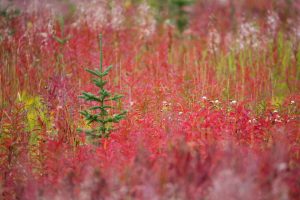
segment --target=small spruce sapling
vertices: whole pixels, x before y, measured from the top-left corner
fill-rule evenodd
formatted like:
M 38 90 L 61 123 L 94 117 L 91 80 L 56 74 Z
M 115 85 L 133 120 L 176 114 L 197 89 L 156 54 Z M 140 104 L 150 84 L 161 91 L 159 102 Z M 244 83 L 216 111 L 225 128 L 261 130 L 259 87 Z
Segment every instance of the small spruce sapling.
M 112 123 L 117 123 L 126 116 L 127 111 L 122 111 L 118 114 L 110 115 L 108 110 L 115 109 L 112 105 L 112 101 L 118 102 L 123 96 L 118 94 L 112 94 L 104 88 L 107 82 L 104 77 L 108 75 L 109 71 L 112 69 L 112 65 L 108 66 L 104 71 L 102 65 L 103 61 L 102 44 L 102 36 L 100 33 L 99 37 L 100 55 L 100 68 L 95 70 L 87 69 L 85 70 L 90 73 L 96 77 L 92 80 L 95 85 L 99 88 L 99 93 L 95 94 L 84 92 L 78 97 L 87 101 L 94 102 L 99 105 L 88 108 L 88 109 L 80 112 L 85 118 L 88 125 L 93 123 L 94 124 L 98 124 L 97 128 L 93 128 L 88 130 L 77 129 L 84 132 L 93 139 L 108 138 L 111 133 L 113 129 Z
M 56 69 L 59 74 L 64 75 L 65 73 L 65 66 L 64 55 L 63 50 L 68 41 L 73 37 L 70 35 L 65 36 L 65 30 L 64 19 L 63 17 L 59 17 L 58 20 L 61 32 L 61 36 L 55 35 L 53 35 L 54 40 L 59 44 L 59 48 L 57 52 L 55 53 L 56 57 Z

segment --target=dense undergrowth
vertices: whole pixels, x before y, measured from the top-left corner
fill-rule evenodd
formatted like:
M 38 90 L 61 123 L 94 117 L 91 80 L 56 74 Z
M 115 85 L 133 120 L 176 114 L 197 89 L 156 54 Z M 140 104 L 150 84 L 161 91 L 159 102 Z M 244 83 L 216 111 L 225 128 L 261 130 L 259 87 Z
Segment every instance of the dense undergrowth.
M 195 0 L 180 8 L 180 1 L 148 1 L 120 0 L 100 1 L 67 1 L 51 3 L 14 1 L 13 5 L 5 7 L 7 2 L 0 3 L 0 185 L 0 199 L 215 199 L 298 199 L 300 195 L 300 131 L 299 127 L 300 79 L 300 1 L 213 0 L 209 1 Z M 101 145 L 94 145 L 84 134 L 76 132 L 77 128 L 95 128 L 88 126 L 78 112 L 91 106 L 78 97 L 82 91 L 97 93 L 97 89 L 91 83 L 91 77 L 85 70 L 99 67 L 99 52 L 97 38 L 99 33 L 103 33 L 104 67 L 113 64 L 106 87 L 111 92 L 124 94 L 122 101 L 118 102 L 116 113 L 121 110 L 128 110 L 126 118 L 119 123 L 109 137 L 101 139 Z

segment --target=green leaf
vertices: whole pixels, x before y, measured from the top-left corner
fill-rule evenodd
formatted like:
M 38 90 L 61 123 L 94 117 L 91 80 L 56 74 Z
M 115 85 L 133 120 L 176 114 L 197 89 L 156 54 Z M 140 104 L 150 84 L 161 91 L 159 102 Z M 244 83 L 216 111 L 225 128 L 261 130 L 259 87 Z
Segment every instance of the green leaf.
M 109 117 L 105 119 L 104 122 L 106 123 L 110 122 L 114 122 L 114 118 L 113 117 Z
M 105 98 L 110 96 L 111 94 L 107 91 L 104 89 L 103 88 L 100 92 L 101 96 L 102 97 L 100 98 L 104 100 Z
M 84 94 L 78 97 L 81 98 L 82 98 L 88 101 L 96 101 L 101 102 L 100 98 L 96 97 L 95 95 L 91 93 L 84 92 L 81 94 Z
M 117 94 L 112 98 L 111 99 L 111 100 L 116 101 L 122 98 L 124 96 L 122 95 Z
M 103 86 L 108 82 L 106 81 L 95 79 L 93 79 L 93 81 L 97 87 L 98 85 L 99 88 L 103 88 Z
M 104 72 L 101 72 L 98 70 L 85 69 L 86 71 L 92 74 L 101 78 L 109 74 L 107 73 L 111 70 L 112 66 L 113 65 L 109 66 Z
M 101 74 L 102 73 L 97 70 L 85 69 L 86 71 L 96 76 L 101 77 L 102 77 Z
M 83 132 L 83 129 L 81 128 L 77 128 L 76 131 L 79 132 Z
M 92 123 L 93 122 L 98 121 L 98 115 L 94 115 L 88 114 L 90 115 L 86 116 L 87 123 L 88 125 Z
M 62 45 L 66 44 L 67 42 L 71 37 L 72 36 L 65 37 L 67 38 L 62 38 L 55 36 L 52 37 L 56 40 L 56 41 Z
M 108 108 L 114 108 L 111 106 L 106 105 L 102 106 L 94 106 L 89 109 L 92 110 L 98 110 L 96 109 L 104 110 Z
M 114 66 L 111 65 L 107 67 L 103 73 L 104 74 L 106 74 L 107 75 L 112 68 Z
M 90 113 L 85 110 L 84 111 L 80 111 L 80 114 L 84 115 L 85 117 L 89 117 L 90 115 Z
M 118 122 L 122 119 L 124 119 L 127 112 L 128 111 L 123 111 L 122 113 L 114 115 L 114 122 Z

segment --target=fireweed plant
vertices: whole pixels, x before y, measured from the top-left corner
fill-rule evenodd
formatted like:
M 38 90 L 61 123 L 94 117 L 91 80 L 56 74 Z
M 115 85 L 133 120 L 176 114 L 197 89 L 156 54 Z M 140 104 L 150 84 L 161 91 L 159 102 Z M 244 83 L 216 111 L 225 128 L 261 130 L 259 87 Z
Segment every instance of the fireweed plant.
M 108 138 L 112 131 L 113 131 L 113 127 L 112 123 L 117 123 L 124 118 L 127 112 L 128 111 L 124 111 L 124 110 L 117 114 L 111 115 L 109 111 L 116 108 L 112 106 L 112 101 L 117 102 L 124 96 L 117 94 L 113 94 L 104 87 L 108 82 L 103 78 L 108 75 L 109 71 L 112 69 L 112 65 L 108 66 L 103 72 L 103 61 L 102 40 L 102 34 L 99 35 L 100 59 L 100 66 L 99 70 L 95 69 L 96 70 L 86 69 L 86 71 L 97 77 L 92 80 L 95 85 L 99 88 L 98 94 L 93 94 L 88 92 L 84 92 L 78 97 L 87 101 L 94 102 L 99 105 L 93 106 L 86 110 L 80 111 L 80 112 L 85 118 L 88 126 L 93 123 L 99 125 L 95 128 L 92 128 L 87 130 L 77 129 L 84 132 L 93 139 Z
M 192 200 L 203 199 L 216 200 L 223 199 L 264 200 L 283 199 L 300 200 L 300 131 L 299 126 L 300 100 L 300 48 L 299 37 L 292 30 L 300 26 L 298 3 L 283 1 L 197 1 L 187 8 L 189 24 L 180 36 L 173 17 L 168 23 L 159 24 L 154 18 L 156 14 L 169 18 L 168 6 L 170 1 L 149 0 L 145 1 L 94 0 L 89 3 L 73 1 L 77 8 L 74 17 L 66 18 L 63 35 L 56 16 L 66 13 L 66 6 L 59 7 L 60 1 L 26 1 L 27 6 L 15 0 L 22 8 L 20 15 L 10 20 L 0 15 L 0 103 L 0 199 L 173 199 Z M 114 106 L 118 109 L 104 108 L 108 113 L 106 119 L 125 108 L 131 111 L 119 123 L 107 122 L 105 128 L 114 128 L 107 140 L 99 128 L 103 124 L 95 121 L 88 125 L 79 111 L 86 109 L 91 114 L 101 113 L 101 109 L 89 110 L 93 106 L 101 106 L 101 101 L 87 101 L 78 98 L 82 91 L 93 93 L 96 98 L 101 98 L 101 88 L 94 87 L 92 77 L 99 81 L 100 77 L 86 73 L 85 68 L 99 71 L 99 55 L 98 30 L 103 33 L 103 73 L 108 65 L 117 63 L 103 80 L 108 81 L 104 88 L 114 93 L 118 91 L 125 96 L 118 102 L 105 100 L 104 105 Z M 150 9 L 148 2 L 164 3 L 163 12 L 156 12 Z M 62 46 L 54 39 L 54 35 L 62 39 L 69 35 L 73 36 Z M 100 136 L 94 140 L 85 134 L 84 129 L 96 129 L 93 134 Z M 59 64 L 57 54 L 62 54 L 64 59 Z M 78 127 L 84 130 L 80 134 L 75 131 Z

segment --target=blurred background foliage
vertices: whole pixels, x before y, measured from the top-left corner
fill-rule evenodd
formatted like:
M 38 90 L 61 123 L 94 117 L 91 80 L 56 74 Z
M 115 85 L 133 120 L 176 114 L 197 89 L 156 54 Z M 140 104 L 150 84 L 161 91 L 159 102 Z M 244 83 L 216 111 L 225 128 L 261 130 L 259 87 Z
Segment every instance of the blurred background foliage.
M 153 14 L 157 22 L 158 26 L 165 23 L 169 23 L 175 26 L 179 32 L 183 32 L 190 27 L 190 25 L 198 21 L 198 25 L 204 23 L 216 23 L 214 24 L 225 23 L 222 27 L 225 32 L 228 28 L 235 29 L 237 28 L 237 21 L 239 17 L 257 19 L 266 17 L 270 11 L 277 11 L 283 29 L 290 29 L 290 19 L 298 16 L 300 8 L 300 0 L 273 0 L 269 1 L 249 0 L 104 0 L 79 1 L 77 0 L 55 0 L 50 2 L 45 1 L 45 7 L 51 5 L 55 5 L 56 8 L 59 8 L 58 17 L 63 16 L 66 22 L 74 20 L 76 18 L 76 14 L 81 9 L 80 6 L 84 4 L 89 5 L 95 4 L 96 2 L 106 6 L 106 8 L 112 10 L 114 7 L 119 6 L 126 10 L 129 10 L 144 5 L 150 6 Z M 31 0 L 33 1 L 13 0 L 2 0 L 0 3 L 0 9 L 1 25 L 5 21 L 9 21 L 20 14 L 20 10 L 33 5 L 37 5 L 44 1 Z M 131 17 L 127 15 L 126 17 Z
M 68 29 L 82 23 L 81 18 L 85 18 L 86 26 L 93 27 L 96 23 L 96 30 L 105 29 L 113 32 L 119 36 L 113 37 L 115 47 L 119 46 L 121 37 L 119 33 L 125 30 L 131 30 L 130 35 L 138 32 L 142 46 L 132 60 L 142 62 L 143 58 L 148 52 L 155 51 L 150 44 L 155 42 L 151 38 L 158 34 L 167 39 L 168 59 L 167 65 L 173 66 L 180 65 L 185 65 L 184 81 L 189 82 L 198 72 L 202 81 L 209 83 L 208 73 L 214 71 L 218 84 L 225 87 L 221 93 L 225 99 L 244 97 L 252 86 L 251 81 L 260 85 L 262 91 L 252 95 L 264 100 L 270 96 L 275 105 L 284 102 L 284 98 L 299 91 L 300 69 L 300 25 L 300 0 L 294 0 L 195 0 L 85 0 L 81 1 L 75 0 L 33 1 L 13 0 L 2 0 L 0 4 L 0 42 L 6 39 L 11 39 L 19 28 L 19 33 L 26 37 L 38 30 L 37 26 L 42 26 L 42 21 L 38 22 L 38 13 L 43 11 L 51 13 L 54 17 L 50 20 L 46 30 L 41 33 L 54 39 L 59 45 L 52 48 L 55 52 L 57 69 L 63 77 L 67 72 L 64 68 L 68 68 L 66 55 L 68 44 L 72 38 L 72 33 L 68 33 Z M 17 47 L 1 45 L 1 59 L 0 64 L 5 67 L 0 69 L 5 76 L 0 77 L 2 85 L 13 87 L 14 94 L 12 100 L 16 99 L 17 93 L 21 91 L 22 80 L 19 80 L 17 63 L 20 61 L 13 50 Z M 9 97 L 4 86 L 0 91 L 0 103 L 3 108 L 9 102 L 3 100 Z M 32 65 L 37 66 L 43 62 L 38 58 L 42 53 L 37 50 L 32 55 Z M 255 78 L 263 73 L 267 79 L 263 81 Z M 25 83 L 30 75 L 25 73 L 21 78 Z M 186 58 L 189 53 L 198 55 L 191 59 Z M 236 90 L 242 92 L 237 95 Z M 114 78 L 119 81 L 118 77 Z

